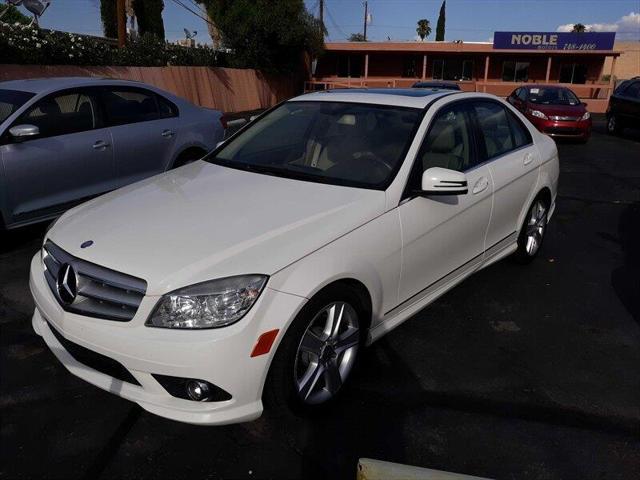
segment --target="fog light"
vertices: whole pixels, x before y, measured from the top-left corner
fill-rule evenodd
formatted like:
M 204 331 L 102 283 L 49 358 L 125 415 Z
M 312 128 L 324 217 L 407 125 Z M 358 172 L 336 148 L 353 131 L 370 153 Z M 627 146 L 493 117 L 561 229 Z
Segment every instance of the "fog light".
M 206 401 L 209 397 L 210 393 L 210 389 L 208 383 L 202 381 L 196 380 L 192 380 L 187 383 L 187 391 L 189 398 L 195 401 Z

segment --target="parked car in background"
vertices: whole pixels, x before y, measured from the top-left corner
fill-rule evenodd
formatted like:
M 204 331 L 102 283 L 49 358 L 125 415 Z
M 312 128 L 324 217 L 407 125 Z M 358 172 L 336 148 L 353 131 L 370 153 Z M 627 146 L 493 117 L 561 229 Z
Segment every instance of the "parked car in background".
M 136 402 L 153 413 L 180 421 L 202 424 L 223 424 L 256 419 L 263 410 L 263 400 L 270 408 L 309 412 L 332 401 L 343 391 L 364 346 L 386 334 L 474 272 L 511 254 L 525 264 L 538 255 L 555 205 L 559 170 L 556 142 L 538 132 L 524 116 L 493 95 L 432 90 L 360 89 L 312 93 L 289 100 L 254 120 L 202 160 L 109 193 L 64 213 L 46 233 L 42 250 L 32 259 L 30 285 L 36 304 L 32 324 L 61 362 L 74 374 L 99 387 Z
M 137 82 L 87 78 L 45 78 L 0 82 L 0 217 L 0 227 L 12 228 L 53 218 L 72 206 L 89 198 L 184 164 L 202 157 L 224 138 L 224 130 L 220 112 L 202 108 L 152 86 Z
M 536 127 L 540 131 L 553 137 L 560 137 L 576 139 L 585 142 L 590 138 L 592 126 L 592 120 L 585 103 L 581 102 L 574 92 L 565 87 L 550 85 L 537 85 L 533 84 L 520 87 L 514 90 L 508 98 L 509 102 L 526 116 Z
M 634 126 L 640 129 L 640 77 L 636 77 L 632 79 L 622 82 L 615 90 L 609 100 L 606 116 L 607 116 L 607 131 L 612 134 L 619 134 L 628 126 Z
M 461 90 L 459 85 L 455 82 L 441 81 L 418 81 L 412 85 L 412 88 L 438 89 L 451 90 L 457 90 L 457 91 Z

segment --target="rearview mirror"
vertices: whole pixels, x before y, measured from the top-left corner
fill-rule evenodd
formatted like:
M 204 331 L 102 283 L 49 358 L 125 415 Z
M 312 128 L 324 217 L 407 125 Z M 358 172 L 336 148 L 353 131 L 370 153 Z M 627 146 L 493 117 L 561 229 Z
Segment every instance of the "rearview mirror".
M 39 135 L 40 133 L 39 129 L 37 126 L 29 124 L 21 124 L 13 127 L 9 129 L 9 133 L 17 143 L 25 140 Z
M 462 195 L 468 193 L 468 185 L 466 177 L 464 173 L 439 167 L 433 167 L 425 170 L 422 176 L 421 189 L 423 194 L 428 195 Z

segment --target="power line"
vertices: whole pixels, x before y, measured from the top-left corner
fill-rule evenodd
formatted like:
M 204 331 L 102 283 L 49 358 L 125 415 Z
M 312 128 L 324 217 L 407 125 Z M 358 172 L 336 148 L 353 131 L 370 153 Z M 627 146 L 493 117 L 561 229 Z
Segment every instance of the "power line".
M 209 25 L 216 27 L 213 23 L 209 21 L 209 19 L 196 12 L 186 5 L 180 0 L 170 0 L 174 3 L 180 6 L 186 10 L 190 12 L 202 20 Z

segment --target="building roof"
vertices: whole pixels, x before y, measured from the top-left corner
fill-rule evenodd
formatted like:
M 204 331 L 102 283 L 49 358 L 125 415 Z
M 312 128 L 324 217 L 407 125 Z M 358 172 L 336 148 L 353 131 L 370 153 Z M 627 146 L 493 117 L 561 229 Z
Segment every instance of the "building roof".
M 440 52 L 449 53 L 485 54 L 498 53 L 520 55 L 594 55 L 619 56 L 621 52 L 609 50 L 593 50 L 589 51 L 536 49 L 520 49 L 516 50 L 502 49 L 494 49 L 492 43 L 423 42 L 412 41 L 400 42 L 386 41 L 384 42 L 329 42 L 325 44 L 325 49 L 330 52 L 393 52 L 436 53 Z

